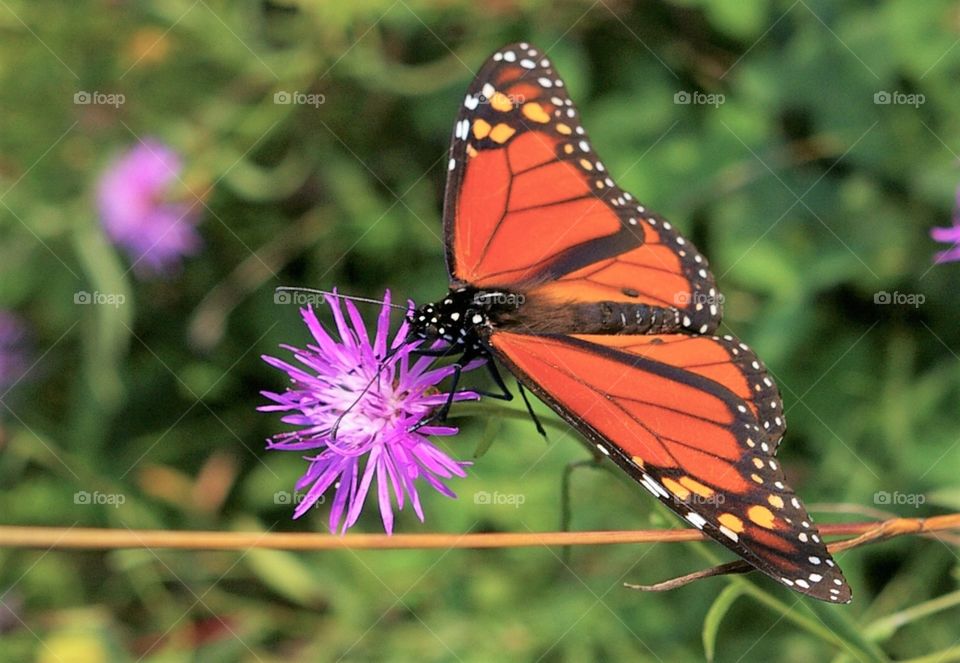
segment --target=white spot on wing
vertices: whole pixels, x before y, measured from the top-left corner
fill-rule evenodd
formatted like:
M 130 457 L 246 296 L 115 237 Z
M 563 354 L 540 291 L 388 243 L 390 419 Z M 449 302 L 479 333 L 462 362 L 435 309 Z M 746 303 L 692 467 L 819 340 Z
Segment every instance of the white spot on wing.
M 707 521 L 701 516 L 693 512 L 689 512 L 689 513 L 685 515 L 685 519 L 689 521 L 692 525 L 698 529 L 703 529 L 703 528 Z

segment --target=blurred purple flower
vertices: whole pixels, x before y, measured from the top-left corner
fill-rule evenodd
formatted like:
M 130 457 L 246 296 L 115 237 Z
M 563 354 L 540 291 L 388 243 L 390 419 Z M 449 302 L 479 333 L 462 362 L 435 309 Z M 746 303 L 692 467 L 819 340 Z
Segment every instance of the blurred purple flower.
M 322 327 L 312 308 L 301 308 L 302 316 L 316 343 L 304 349 L 283 345 L 303 367 L 264 355 L 264 362 L 287 373 L 294 384 L 283 393 L 262 392 L 273 404 L 262 406 L 258 410 L 288 412 L 281 420 L 300 429 L 279 434 L 268 440 L 268 448 L 295 451 L 318 450 L 317 455 L 305 457 L 311 464 L 294 488 L 298 491 L 309 487 L 294 511 L 294 519 L 304 515 L 332 485 L 335 491 L 329 518 L 330 530 L 344 532 L 356 523 L 374 478 L 382 522 L 387 533 L 392 533 L 394 520 L 391 492 L 400 510 L 408 498 L 421 522 L 424 517 L 415 480 L 421 479 L 444 496 L 456 497 L 443 480 L 466 475 L 463 467 L 471 463 L 453 460 L 429 441 L 426 435 L 455 435 L 459 429 L 444 425 L 426 425 L 416 431 L 409 430 L 445 403 L 450 394 L 436 389 L 438 384 L 452 373 L 452 367 L 429 368 L 434 359 L 414 355 L 420 343 L 407 341 L 409 325 L 406 319 L 388 347 L 390 319 L 390 292 L 386 292 L 372 343 L 354 303 L 346 300 L 347 321 L 336 296 L 324 297 L 334 315 L 340 339 L 336 340 Z M 458 391 L 452 396 L 456 401 L 480 398 L 475 392 Z
M 179 179 L 182 168 L 180 157 L 169 147 L 155 140 L 147 139 L 128 151 L 108 168 L 99 179 L 97 197 L 102 223 L 110 239 L 127 252 L 134 264 L 134 269 L 142 276 L 165 273 L 178 266 L 182 257 L 196 252 L 200 246 L 200 238 L 195 228 L 198 217 L 193 205 L 166 199 L 169 188 Z
M 27 369 L 26 350 L 25 346 L 26 336 L 26 326 L 20 318 L 9 312 L 0 310 L 0 397 L 23 377 Z
M 953 215 L 953 226 L 944 228 L 940 227 L 931 229 L 930 234 L 933 240 L 943 243 L 947 243 L 951 245 L 948 249 L 937 253 L 934 259 L 934 263 L 941 263 L 960 260 L 960 187 L 957 188 L 956 195 L 956 203 Z

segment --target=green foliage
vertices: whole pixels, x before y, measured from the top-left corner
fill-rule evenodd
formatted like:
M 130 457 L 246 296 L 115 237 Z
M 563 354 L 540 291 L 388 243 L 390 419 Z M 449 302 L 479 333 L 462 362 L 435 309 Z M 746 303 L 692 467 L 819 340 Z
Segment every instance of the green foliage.
M 508 41 L 529 40 L 547 49 L 566 79 L 597 149 L 620 184 L 672 220 L 708 255 L 726 298 L 726 328 L 755 346 L 781 385 L 790 425 L 781 453 L 793 484 L 809 503 L 848 505 L 818 520 L 859 519 L 867 508 L 911 516 L 958 508 L 958 265 L 931 266 L 930 227 L 950 224 L 960 147 L 960 16 L 954 3 L 690 0 L 629 2 L 262 2 L 33 3 L 0 2 L 0 307 L 18 311 L 31 325 L 32 370 L 0 406 L 0 521 L 9 524 L 284 531 L 325 530 L 327 506 L 291 522 L 292 505 L 277 502 L 303 469 L 302 459 L 264 450 L 263 439 L 280 428 L 277 418 L 255 413 L 260 389 L 282 389 L 281 378 L 257 357 L 307 338 L 294 307 L 274 304 L 275 285 L 338 286 L 352 294 L 429 300 L 445 292 L 440 220 L 447 142 L 466 85 L 487 54 Z M 0 548 L 0 661 L 551 660 L 812 660 L 957 659 L 957 541 L 904 539 L 844 554 L 839 559 L 855 591 L 850 607 L 813 605 L 759 577 L 713 579 L 663 595 L 622 590 L 623 581 L 654 582 L 699 568 L 719 547 L 674 545 L 495 550 L 296 553 L 10 551 Z M 424 525 L 407 509 L 398 516 L 398 532 L 554 530 L 563 515 L 579 530 L 681 526 L 634 486 L 605 471 L 578 470 L 569 475 L 570 513 L 562 515 L 561 484 L 567 464 L 590 458 L 563 424 L 538 405 L 550 438 L 546 446 L 517 401 L 508 417 L 482 405 L 460 404 L 454 412 L 463 432 L 444 442 L 450 454 L 476 462 L 467 479 L 453 483 L 460 500 L 426 497 Z M 188 165 L 178 192 L 202 196 L 204 250 L 170 280 L 140 281 L 102 233 L 93 196 L 97 176 L 115 156 L 148 135 L 177 147 Z M 79 90 L 125 95 L 118 106 L 72 103 Z M 121 306 L 76 305 L 79 291 L 123 295 Z M 293 91 L 324 96 L 317 106 L 274 103 L 274 94 Z M 674 104 L 678 90 L 724 96 L 720 105 Z M 523 505 L 475 503 L 480 491 L 524 496 Z M 879 292 L 923 296 L 921 306 L 875 303 Z M 921 105 L 873 103 L 880 92 L 924 96 Z M 125 497 L 122 504 L 76 504 L 78 491 Z M 375 508 L 361 518 L 360 531 L 380 531 Z
M 708 661 L 713 662 L 716 650 L 717 638 L 721 623 L 732 606 L 744 593 L 744 589 L 739 584 L 731 584 L 719 593 L 711 605 L 704 619 L 702 636 L 705 656 Z

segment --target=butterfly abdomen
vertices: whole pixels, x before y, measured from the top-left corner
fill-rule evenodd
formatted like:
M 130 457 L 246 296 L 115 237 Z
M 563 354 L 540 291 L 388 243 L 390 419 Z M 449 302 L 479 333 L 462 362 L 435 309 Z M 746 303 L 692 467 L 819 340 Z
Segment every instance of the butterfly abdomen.
M 493 321 L 498 328 L 530 333 L 624 334 L 662 334 L 682 331 L 682 315 L 680 310 L 626 302 L 606 301 L 586 303 L 576 302 L 559 305 L 553 301 L 543 301 L 538 298 L 530 297 L 519 306 L 502 312 Z

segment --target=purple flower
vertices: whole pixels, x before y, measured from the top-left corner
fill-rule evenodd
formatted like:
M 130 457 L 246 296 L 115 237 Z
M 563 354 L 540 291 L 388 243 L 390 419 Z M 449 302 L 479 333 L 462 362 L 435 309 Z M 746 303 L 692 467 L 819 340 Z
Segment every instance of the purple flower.
M 27 369 L 25 342 L 26 336 L 26 326 L 20 318 L 13 314 L 6 311 L 0 310 L 0 399 L 4 396 L 6 391 L 14 386 L 24 375 Z
M 165 273 L 178 266 L 182 257 L 196 252 L 200 246 L 200 239 L 194 226 L 198 219 L 194 205 L 169 200 L 166 196 L 171 186 L 179 180 L 183 165 L 178 155 L 170 147 L 149 138 L 131 149 L 107 169 L 99 179 L 97 197 L 102 223 L 111 241 L 125 250 L 133 261 L 135 270 L 142 275 Z
M 265 362 L 287 373 L 293 384 L 283 393 L 261 392 L 274 403 L 257 409 L 284 412 L 283 422 L 299 428 L 268 439 L 268 448 L 295 451 L 316 450 L 316 455 L 304 456 L 311 464 L 294 489 L 308 489 L 294 512 L 295 519 L 305 514 L 330 487 L 335 489 L 329 520 L 330 530 L 344 532 L 356 523 L 374 479 L 381 517 L 386 533 L 393 533 L 393 500 L 400 510 L 408 498 L 421 522 L 424 517 L 416 483 L 419 478 L 442 495 L 456 497 L 443 481 L 454 476 L 464 477 L 467 463 L 453 460 L 428 440 L 427 435 L 454 435 L 458 429 L 444 425 L 426 425 L 415 431 L 409 430 L 444 404 L 450 394 L 437 389 L 437 384 L 452 374 L 452 367 L 430 368 L 433 359 L 414 355 L 420 341 L 407 341 L 409 325 L 406 319 L 388 346 L 390 319 L 390 292 L 386 291 L 372 342 L 353 303 L 346 300 L 347 321 L 337 296 L 325 296 L 336 322 L 339 339 L 334 338 L 321 326 L 312 307 L 301 309 L 302 316 L 316 343 L 303 349 L 284 345 L 301 366 L 263 355 Z M 458 391 L 452 396 L 456 401 L 479 398 L 475 392 Z
M 940 227 L 931 229 L 930 234 L 933 239 L 938 242 L 952 244 L 949 248 L 943 251 L 937 253 L 934 259 L 934 263 L 941 263 L 960 260 L 960 188 L 958 188 L 956 194 L 956 205 L 953 216 L 953 226 L 945 228 Z
M 960 260 L 960 225 L 956 218 L 953 227 L 931 229 L 930 234 L 935 241 L 952 244 L 949 249 L 937 253 L 933 262 L 941 263 Z

